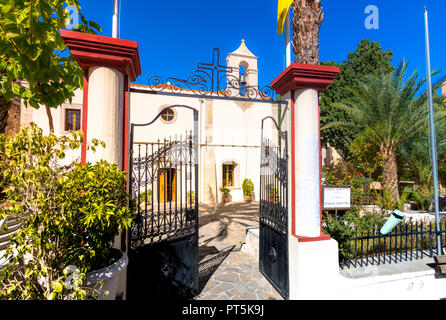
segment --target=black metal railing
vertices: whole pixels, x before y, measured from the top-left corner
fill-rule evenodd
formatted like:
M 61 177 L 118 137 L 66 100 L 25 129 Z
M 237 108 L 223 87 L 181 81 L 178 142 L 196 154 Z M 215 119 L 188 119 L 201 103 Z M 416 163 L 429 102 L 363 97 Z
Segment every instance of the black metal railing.
M 364 266 L 397 263 L 436 256 L 437 242 L 437 233 L 434 222 L 424 222 L 418 221 L 413 223 L 402 223 L 394 228 L 391 232 L 385 235 L 380 234 L 380 227 L 376 227 L 370 232 L 360 233 L 356 231 L 354 236 L 347 241 L 347 246 L 344 246 L 343 254 L 340 254 L 339 264 L 341 269 L 348 268 L 355 268 Z M 438 233 L 440 234 L 442 243 L 445 243 L 446 235 L 446 220 L 441 220 L 439 224 L 440 226 Z

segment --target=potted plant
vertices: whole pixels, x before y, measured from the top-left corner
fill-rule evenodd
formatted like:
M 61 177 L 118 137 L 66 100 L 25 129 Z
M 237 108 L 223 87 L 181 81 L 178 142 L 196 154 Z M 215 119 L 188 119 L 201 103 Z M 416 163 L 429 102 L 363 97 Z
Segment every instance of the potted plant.
M 153 190 L 149 189 L 148 190 L 140 194 L 139 198 L 140 208 L 143 209 L 145 208 L 147 201 L 147 205 L 150 205 L 151 203 L 152 191 Z
M 270 202 L 275 202 L 278 198 L 278 193 L 276 189 L 273 185 L 274 184 L 267 184 L 266 187 L 266 200 Z
M 94 164 L 73 162 L 69 164 L 61 164 L 67 151 L 80 148 L 83 137 L 82 132 L 74 132 L 58 138 L 53 134 L 42 136 L 42 130 L 32 123 L 28 129 L 23 129 L 14 137 L 0 136 L 0 152 L 6 159 L 0 166 L 0 173 L 8 182 L 3 191 L 6 195 L 5 205 L 0 212 L 0 220 L 10 215 L 20 221 L 22 227 L 10 237 L 12 244 L 7 248 L 3 258 L 9 262 L 0 272 L 0 299 L 24 300 L 29 299 L 63 299 L 114 298 L 111 284 L 117 284 L 116 278 L 126 267 L 128 259 L 125 253 L 113 248 L 113 241 L 118 232 L 129 227 L 133 217 L 127 205 L 130 199 L 125 187 L 126 179 L 125 174 L 116 165 L 101 161 Z M 101 142 L 94 139 L 88 147 L 94 150 Z
M 250 179 L 245 178 L 242 184 L 242 187 L 244 196 L 244 200 L 247 202 L 251 202 L 252 200 L 253 193 L 254 189 L 254 185 L 251 179 Z
M 196 203 L 195 202 L 195 198 L 194 191 L 188 191 L 187 194 L 187 203 L 190 204 Z
M 230 194 L 231 190 L 229 188 L 225 187 L 221 187 L 220 190 L 222 193 L 222 202 L 225 203 L 230 202 Z

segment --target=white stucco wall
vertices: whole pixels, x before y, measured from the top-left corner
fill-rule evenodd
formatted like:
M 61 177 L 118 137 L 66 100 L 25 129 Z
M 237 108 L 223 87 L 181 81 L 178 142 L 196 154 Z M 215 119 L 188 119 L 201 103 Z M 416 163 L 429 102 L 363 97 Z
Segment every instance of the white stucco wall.
M 231 191 L 232 201 L 243 201 L 242 183 L 245 178 L 249 178 L 254 182 L 256 201 L 259 195 L 260 171 L 261 121 L 265 116 L 273 116 L 276 120 L 278 109 L 277 104 L 214 99 L 210 102 L 194 96 L 188 97 L 182 97 L 167 95 L 157 95 L 131 92 L 130 97 L 131 117 L 131 123 L 147 123 L 153 120 L 163 107 L 177 104 L 189 106 L 198 110 L 200 122 L 199 138 L 201 151 L 201 157 L 200 162 L 204 161 L 203 156 L 203 151 L 213 148 L 215 152 L 215 172 L 218 191 L 222 185 L 222 166 L 224 162 L 233 161 L 238 165 L 236 177 Z M 167 139 L 176 135 L 184 135 L 186 131 L 193 130 L 193 112 L 184 108 L 175 108 L 176 118 L 171 124 L 166 124 L 158 118 L 151 126 L 135 128 L 134 137 L 134 142 L 155 142 L 159 139 Z M 271 122 L 265 122 L 265 136 L 272 137 Z M 200 182 L 206 173 L 201 166 L 200 175 Z M 205 126 L 212 126 L 211 130 L 206 131 Z M 200 194 L 204 191 L 202 182 Z M 206 112 L 212 112 L 212 115 L 206 115 Z M 206 103 L 212 107 L 206 108 Z M 212 119 L 210 124 L 208 119 Z
M 51 114 L 53 119 L 54 133 L 58 136 L 66 135 L 68 132 L 64 129 L 65 121 L 65 108 L 81 109 L 83 104 L 83 92 L 81 89 L 77 89 L 71 103 L 68 101 L 57 108 L 51 108 Z M 44 106 L 40 106 L 40 109 L 35 109 L 30 106 L 26 107 L 22 102 L 21 111 L 21 126 L 26 127 L 31 122 L 35 123 L 43 130 L 43 134 L 46 135 L 50 133 L 48 116 Z M 67 152 L 63 163 L 68 163 L 75 160 L 80 159 L 80 148 L 72 152 Z M 80 122 L 82 118 L 82 110 L 81 113 Z
M 251 179 L 254 184 L 255 201 L 259 199 L 260 169 L 261 122 L 264 117 L 271 116 L 277 120 L 278 106 L 274 104 L 262 102 L 244 102 L 225 99 L 221 100 L 217 99 L 201 99 L 195 96 L 190 97 L 130 92 L 130 123 L 146 123 L 152 121 L 164 106 L 179 105 L 186 105 L 199 111 L 199 125 L 200 163 L 207 159 L 203 159 L 205 151 L 213 148 L 215 155 L 215 171 L 217 191 L 222 185 L 222 164 L 227 161 L 233 161 L 237 163 L 235 185 L 231 190 L 232 201 L 243 201 L 242 183 L 245 178 Z M 160 140 L 178 137 L 193 130 L 193 112 L 185 108 L 175 108 L 176 118 L 174 122 L 167 124 L 158 118 L 152 125 L 145 127 L 136 127 L 134 133 L 134 142 L 156 142 Z M 83 90 L 77 90 L 71 104 L 67 103 L 57 109 L 51 110 L 54 121 L 55 135 L 64 135 L 64 108 L 71 107 L 82 108 Z M 43 129 L 45 134 L 49 133 L 48 119 L 44 107 L 37 110 L 32 109 L 32 120 Z M 273 128 L 271 121 L 265 121 L 264 132 L 264 138 L 277 139 L 277 132 Z M 203 178 L 207 173 L 200 164 L 200 195 L 204 192 Z M 80 150 L 67 156 L 67 161 L 80 158 Z M 221 201 L 221 194 L 218 190 L 218 197 L 217 201 Z M 211 130 L 206 130 L 206 126 L 212 126 Z M 144 89 L 142 85 L 133 88 Z M 30 109 L 23 109 L 29 113 Z M 212 111 L 212 115 L 205 114 Z M 206 104 L 211 106 L 206 109 Z

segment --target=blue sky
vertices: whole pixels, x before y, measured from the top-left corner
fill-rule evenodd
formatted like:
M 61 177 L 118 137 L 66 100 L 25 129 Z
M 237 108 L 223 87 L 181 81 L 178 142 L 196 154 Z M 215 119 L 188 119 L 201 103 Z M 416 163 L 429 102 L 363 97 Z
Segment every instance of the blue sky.
M 184 0 L 159 1 L 155 0 L 121 0 L 121 15 L 120 38 L 138 41 L 143 73 L 135 82 L 144 85 L 150 76 L 158 75 L 164 78 L 170 77 L 185 78 L 195 70 L 198 62 L 212 62 L 212 47 L 220 48 L 220 60 L 224 65 L 226 55 L 238 48 L 243 37 L 247 46 L 259 59 L 259 85 L 268 85 L 285 67 L 285 38 L 276 32 L 277 0 L 228 0 L 224 1 Z M 426 76 L 424 25 L 424 5 L 428 5 L 432 69 L 438 68 L 446 75 L 446 46 L 445 42 L 446 24 L 446 0 L 321 0 L 325 15 L 320 36 L 320 61 L 336 61 L 341 63 L 346 58 L 348 53 L 354 50 L 361 39 L 368 39 L 379 42 L 384 50 L 392 49 L 394 56 L 393 64 L 397 65 L 403 58 L 410 62 L 409 71 L 419 70 L 420 76 Z M 113 0 L 80 0 L 82 12 L 87 18 L 96 21 L 102 28 L 102 35 L 111 36 L 112 30 L 112 9 Z M 368 30 L 363 24 L 368 15 L 364 12 L 367 5 L 375 5 L 379 10 L 379 30 Z

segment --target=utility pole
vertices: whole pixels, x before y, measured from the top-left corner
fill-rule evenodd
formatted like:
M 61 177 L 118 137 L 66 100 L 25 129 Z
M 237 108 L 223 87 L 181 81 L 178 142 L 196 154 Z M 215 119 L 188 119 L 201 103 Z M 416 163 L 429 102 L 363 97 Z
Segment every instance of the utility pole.
M 433 101 L 432 92 L 431 68 L 430 59 L 429 36 L 428 19 L 428 15 L 426 5 L 424 14 L 425 22 L 426 53 L 427 78 L 428 82 L 428 97 L 429 119 L 429 125 L 431 148 L 431 155 L 433 175 L 434 200 L 435 214 L 436 223 L 437 245 L 437 255 L 442 255 L 442 249 L 440 229 L 439 206 L 438 199 L 439 201 L 438 178 L 438 171 L 437 167 L 438 163 L 437 156 L 436 135 L 434 117 Z
M 118 38 L 119 22 L 119 0 L 113 0 L 113 18 L 112 37 L 114 38 Z

